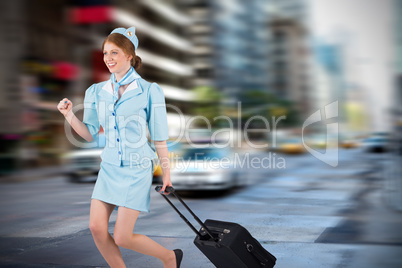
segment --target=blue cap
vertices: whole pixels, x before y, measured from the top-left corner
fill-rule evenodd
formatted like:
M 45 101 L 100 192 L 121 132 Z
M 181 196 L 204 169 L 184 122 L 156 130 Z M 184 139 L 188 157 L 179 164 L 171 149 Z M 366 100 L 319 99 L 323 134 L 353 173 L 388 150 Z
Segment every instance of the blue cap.
M 137 50 L 138 44 L 138 39 L 136 35 L 135 34 L 135 27 L 131 27 L 127 29 L 123 28 L 117 28 L 113 30 L 110 34 L 117 33 L 121 34 L 128 38 L 133 44 L 135 48 L 135 50 Z

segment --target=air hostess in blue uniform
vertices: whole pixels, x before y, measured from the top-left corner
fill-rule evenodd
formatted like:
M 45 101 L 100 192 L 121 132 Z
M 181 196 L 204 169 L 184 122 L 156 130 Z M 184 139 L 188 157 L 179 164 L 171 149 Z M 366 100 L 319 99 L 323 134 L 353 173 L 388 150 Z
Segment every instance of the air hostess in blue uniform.
M 151 239 L 144 235 L 132 233 L 140 211 L 149 212 L 150 198 L 150 190 L 152 185 L 153 167 L 153 159 L 157 157 L 146 136 L 148 127 L 151 138 L 155 143 L 163 174 L 163 183 L 162 194 L 167 186 L 171 186 L 168 153 L 166 142 L 168 138 L 168 131 L 165 100 L 162 89 L 155 83 L 146 82 L 136 71 L 141 67 L 141 59 L 134 53 L 138 46 L 138 40 L 135 34 L 135 28 L 117 28 L 105 39 L 102 47 L 104 55 L 104 61 L 111 74 L 111 79 L 91 86 L 85 91 L 84 108 L 84 117 L 82 123 L 72 112 L 72 102 L 66 98 L 60 101 L 57 107 L 76 132 L 90 143 L 98 133 L 101 125 L 105 132 L 106 145 L 101 155 L 101 166 L 91 199 L 90 220 L 89 227 L 91 231 L 96 245 L 107 263 L 112 267 L 126 267 L 124 263 L 118 246 L 126 248 L 158 258 L 162 261 L 165 267 L 179 267 L 183 254 L 180 249 L 168 250 Z M 108 224 L 110 215 L 117 205 L 118 211 L 113 237 L 108 233 Z

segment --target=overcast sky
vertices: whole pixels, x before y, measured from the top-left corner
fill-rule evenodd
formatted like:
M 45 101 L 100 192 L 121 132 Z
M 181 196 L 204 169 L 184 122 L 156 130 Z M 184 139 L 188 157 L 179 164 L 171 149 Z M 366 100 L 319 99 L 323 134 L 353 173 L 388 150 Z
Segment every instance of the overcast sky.
M 391 105 L 393 85 L 393 74 L 394 70 L 393 47 L 395 28 L 392 4 L 394 0 L 310 0 L 311 5 L 310 12 L 310 18 L 315 36 L 319 37 L 321 41 L 338 44 L 343 44 L 346 57 L 345 67 L 347 71 L 346 78 L 349 83 L 356 84 L 364 90 L 366 99 L 366 104 L 369 108 L 369 114 L 373 121 L 373 130 L 381 131 L 390 127 L 388 111 Z

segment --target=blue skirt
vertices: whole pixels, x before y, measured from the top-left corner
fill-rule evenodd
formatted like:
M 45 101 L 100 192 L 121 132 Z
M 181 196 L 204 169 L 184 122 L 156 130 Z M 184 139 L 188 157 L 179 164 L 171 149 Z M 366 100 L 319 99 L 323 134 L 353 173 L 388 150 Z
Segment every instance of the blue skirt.
M 149 212 L 150 200 L 150 192 L 152 184 L 153 172 L 153 162 L 149 160 L 149 164 L 142 164 L 130 166 L 129 165 L 123 166 L 116 166 L 103 161 L 102 161 L 95 186 L 94 187 L 91 199 L 97 199 L 107 203 L 113 204 L 117 206 L 125 207 L 139 211 Z

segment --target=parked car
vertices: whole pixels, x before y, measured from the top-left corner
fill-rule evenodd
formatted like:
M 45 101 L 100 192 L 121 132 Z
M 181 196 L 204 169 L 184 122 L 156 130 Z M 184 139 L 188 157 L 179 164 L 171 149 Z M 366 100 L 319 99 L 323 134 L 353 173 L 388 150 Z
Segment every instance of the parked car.
M 233 154 L 229 148 L 219 148 L 213 147 L 203 148 L 199 148 L 192 146 L 186 146 L 183 151 L 182 157 L 177 161 L 172 163 L 171 168 L 171 180 L 176 190 L 183 191 L 222 190 L 226 190 L 238 186 L 236 173 L 234 167 L 234 159 Z
M 342 148 L 349 149 L 356 148 L 360 146 L 360 142 L 355 138 L 350 138 L 342 137 L 339 142 L 339 146 Z
M 97 146 L 93 148 L 81 148 L 67 153 L 63 156 L 68 166 L 68 171 L 67 175 L 72 182 L 96 182 L 98 172 L 100 168 L 100 164 L 101 160 L 100 156 L 106 144 L 106 139 L 104 134 L 99 134 L 97 137 Z M 154 166 L 153 183 L 161 181 L 162 170 L 157 160 Z M 179 151 L 181 144 L 174 144 L 168 141 L 169 156 L 172 157 Z M 157 158 L 157 155 L 154 156 Z
M 363 141 L 363 146 L 365 150 L 365 151 L 373 153 L 383 153 L 388 151 L 389 140 L 387 137 L 381 136 L 375 136 L 368 138 Z
M 312 135 L 308 135 L 304 136 L 304 141 L 306 145 L 314 149 L 326 149 L 328 145 L 327 137 L 325 135 L 319 134 L 314 134 Z
M 312 133 L 314 134 L 309 134 L 304 136 L 304 141 L 306 145 L 315 150 L 325 150 L 333 148 L 341 147 L 348 148 L 356 147 L 355 140 L 349 137 L 339 135 L 338 133 L 334 133 L 330 134 L 326 133 Z
M 306 150 L 300 137 L 290 137 L 286 138 L 277 140 L 277 144 L 276 151 L 281 153 L 288 154 L 301 154 L 306 152 Z
M 67 175 L 72 182 L 96 182 L 98 172 L 100 168 L 100 164 L 101 160 L 100 156 L 106 144 L 106 138 L 104 134 L 99 134 L 96 138 L 96 142 L 97 146 L 93 148 L 82 148 L 75 150 L 73 150 L 63 155 L 63 159 L 65 160 L 68 167 L 67 170 L 68 170 Z
M 182 153 L 182 143 L 180 142 L 167 141 L 168 153 L 170 161 L 170 163 L 174 162 L 176 158 L 180 156 Z M 154 171 L 153 178 L 154 176 L 153 182 L 156 183 L 160 183 L 162 182 L 162 178 L 163 172 L 162 174 L 162 169 L 158 160 L 155 161 Z M 152 143 L 152 147 L 155 149 L 154 145 Z

